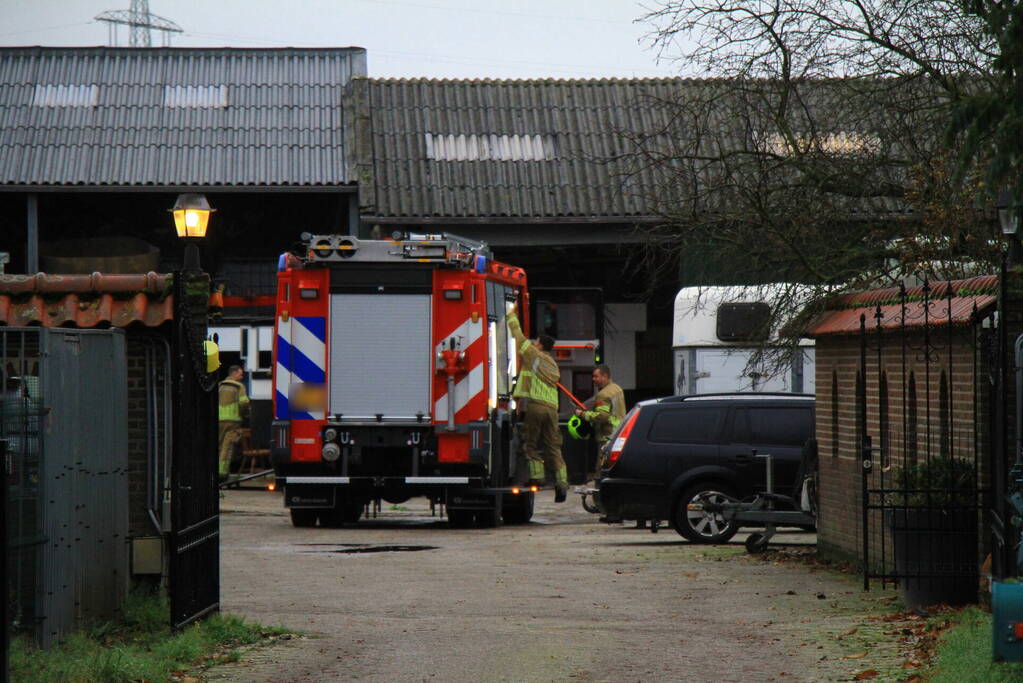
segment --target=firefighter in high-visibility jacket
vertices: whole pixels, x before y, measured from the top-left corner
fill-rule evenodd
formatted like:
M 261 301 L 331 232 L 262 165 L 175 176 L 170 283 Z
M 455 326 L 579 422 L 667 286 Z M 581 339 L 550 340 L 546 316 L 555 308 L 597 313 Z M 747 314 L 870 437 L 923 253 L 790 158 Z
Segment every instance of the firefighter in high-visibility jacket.
M 597 442 L 598 450 L 598 458 L 595 475 L 598 477 L 603 464 L 601 460 L 600 452 L 622 420 L 626 414 L 625 398 L 623 390 L 619 385 L 612 381 L 610 368 L 606 365 L 597 365 L 592 372 L 592 382 L 598 391 L 594 398 L 593 410 L 576 409 L 575 414 L 592 425 Z
M 555 341 L 547 335 L 540 335 L 537 340 L 529 340 L 523 335 L 517 315 L 517 307 L 512 307 L 508 316 L 507 323 L 523 362 L 513 396 L 520 405 L 524 404 L 524 446 L 529 468 L 529 485 L 542 486 L 545 480 L 544 462 L 555 472 L 555 502 L 562 502 L 566 499 L 568 484 L 567 469 L 561 453 L 562 438 L 558 423 L 558 403 L 559 399 L 557 385 L 560 379 L 560 370 L 550 353 Z M 538 447 L 538 441 L 543 441 L 543 455 Z
M 248 414 L 250 401 L 243 384 L 244 372 L 241 366 L 232 365 L 229 369 L 227 378 L 220 382 L 218 390 L 219 416 L 219 474 L 222 479 L 226 478 L 229 472 L 231 456 L 235 446 L 241 437 L 245 418 Z

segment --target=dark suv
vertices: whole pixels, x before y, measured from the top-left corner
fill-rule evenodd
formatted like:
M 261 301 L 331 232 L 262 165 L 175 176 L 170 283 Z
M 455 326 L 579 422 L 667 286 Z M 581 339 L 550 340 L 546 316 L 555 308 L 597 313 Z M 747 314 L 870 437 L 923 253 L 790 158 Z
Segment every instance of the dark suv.
M 688 509 L 690 501 L 719 502 L 726 496 L 742 499 L 766 490 L 766 464 L 763 455 L 773 455 L 775 493 L 792 494 L 800 474 L 804 447 L 814 434 L 814 398 L 810 394 L 742 394 L 677 396 L 640 402 L 628 414 L 603 450 L 605 465 L 598 482 L 597 504 L 608 523 L 626 519 L 658 521 L 668 519 L 680 535 L 695 543 L 719 543 L 728 541 L 739 529 L 734 521 L 724 519 L 720 514 Z

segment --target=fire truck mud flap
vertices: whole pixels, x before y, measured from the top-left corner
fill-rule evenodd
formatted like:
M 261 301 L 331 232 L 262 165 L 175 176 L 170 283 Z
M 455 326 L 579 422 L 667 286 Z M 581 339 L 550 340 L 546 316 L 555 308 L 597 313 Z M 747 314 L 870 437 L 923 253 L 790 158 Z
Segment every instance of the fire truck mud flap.
M 284 499 L 286 508 L 305 509 L 315 509 L 331 508 L 335 506 L 337 487 L 329 484 L 289 484 L 285 484 Z
M 449 510 L 467 510 L 476 511 L 500 509 L 502 492 L 478 491 L 449 491 L 447 493 L 446 505 Z
M 446 505 L 449 522 L 455 527 L 461 527 L 477 525 L 485 528 L 496 527 L 501 524 L 502 498 L 502 492 L 498 491 L 476 490 L 461 490 L 457 491 L 447 490 Z

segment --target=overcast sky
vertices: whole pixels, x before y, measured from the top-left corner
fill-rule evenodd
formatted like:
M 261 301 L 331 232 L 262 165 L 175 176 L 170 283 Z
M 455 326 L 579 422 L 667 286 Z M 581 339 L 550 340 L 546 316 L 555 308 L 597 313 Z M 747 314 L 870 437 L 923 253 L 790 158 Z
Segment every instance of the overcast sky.
M 231 46 L 272 47 L 361 46 L 368 50 L 369 76 L 379 77 L 522 78 L 655 77 L 677 75 L 669 62 L 659 62 L 645 37 L 651 27 L 633 22 L 645 12 L 640 4 L 631 0 L 149 0 L 150 13 L 177 23 L 185 32 L 172 36 L 172 46 Z M 128 10 L 131 0 L 0 0 L 0 45 L 108 45 L 108 24 L 93 20 L 103 10 Z M 128 32 L 119 26 L 118 45 L 128 45 Z M 161 34 L 153 33 L 153 46 L 163 45 Z

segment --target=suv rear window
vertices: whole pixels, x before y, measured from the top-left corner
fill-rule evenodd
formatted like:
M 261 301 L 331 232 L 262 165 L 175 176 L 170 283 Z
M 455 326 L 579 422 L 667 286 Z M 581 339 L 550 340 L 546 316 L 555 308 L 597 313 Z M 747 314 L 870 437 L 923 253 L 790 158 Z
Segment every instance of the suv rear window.
M 650 442 L 671 443 L 715 443 L 724 409 L 719 407 L 696 407 L 686 406 L 677 408 L 661 410 L 655 417 L 648 436 Z
M 808 408 L 786 407 L 765 407 L 742 407 L 735 410 L 731 441 L 735 443 L 749 443 L 771 445 L 801 446 L 813 435 L 812 412 Z

